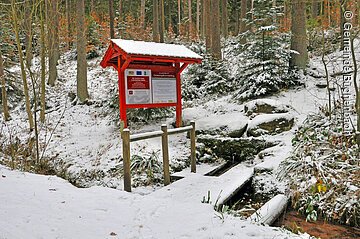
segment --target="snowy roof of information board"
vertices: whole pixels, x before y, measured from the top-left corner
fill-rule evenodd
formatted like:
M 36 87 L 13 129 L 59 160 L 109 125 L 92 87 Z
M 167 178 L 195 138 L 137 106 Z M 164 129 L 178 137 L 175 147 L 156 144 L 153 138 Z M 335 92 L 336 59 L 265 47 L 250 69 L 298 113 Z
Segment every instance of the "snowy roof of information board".
M 124 51 L 129 54 L 141 55 L 154 56 L 162 56 L 179 58 L 183 58 L 202 59 L 201 56 L 182 45 L 170 44 L 150 42 L 138 41 L 131 40 L 115 39 L 111 39 L 111 41 Z

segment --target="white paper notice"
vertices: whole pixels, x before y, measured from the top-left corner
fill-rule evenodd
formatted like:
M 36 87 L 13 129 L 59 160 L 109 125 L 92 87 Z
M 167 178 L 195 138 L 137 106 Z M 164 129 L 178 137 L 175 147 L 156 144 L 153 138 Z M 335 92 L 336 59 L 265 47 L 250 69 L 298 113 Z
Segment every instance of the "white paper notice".
M 177 99 L 176 92 L 176 82 L 175 73 L 169 72 L 152 72 L 152 91 L 153 103 L 176 103 Z

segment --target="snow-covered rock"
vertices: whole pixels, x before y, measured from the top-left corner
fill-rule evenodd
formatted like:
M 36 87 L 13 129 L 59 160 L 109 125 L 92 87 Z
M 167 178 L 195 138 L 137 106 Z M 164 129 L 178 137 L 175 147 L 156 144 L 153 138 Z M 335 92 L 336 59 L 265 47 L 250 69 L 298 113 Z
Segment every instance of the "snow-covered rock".
M 245 161 L 243 160 L 253 159 L 255 155 L 256 155 L 261 151 L 267 148 L 274 146 L 274 144 L 263 140 L 252 138 L 238 138 L 222 137 L 207 135 L 203 135 L 198 137 L 198 141 L 204 145 L 205 149 L 201 150 L 204 154 L 210 154 L 216 157 L 222 158 L 226 160 Z
M 294 115 L 290 113 L 282 113 L 280 114 L 265 114 L 259 115 L 252 119 L 249 123 L 247 134 L 247 135 L 256 137 L 265 134 L 269 134 L 273 135 L 286 131 L 290 130 L 293 127 L 294 123 Z
M 232 113 L 220 115 L 214 115 L 207 117 L 202 118 L 196 121 L 197 132 L 201 134 L 220 135 L 226 135 L 234 138 L 238 138 L 242 136 L 245 132 L 248 124 L 248 118 L 239 112 L 235 112 L 237 113 Z
M 284 104 L 279 101 L 271 99 L 258 99 L 249 102 L 245 104 L 244 109 L 247 116 L 254 114 L 267 113 L 265 114 L 278 113 L 286 113 L 291 111 L 292 110 L 291 106 L 287 105 Z

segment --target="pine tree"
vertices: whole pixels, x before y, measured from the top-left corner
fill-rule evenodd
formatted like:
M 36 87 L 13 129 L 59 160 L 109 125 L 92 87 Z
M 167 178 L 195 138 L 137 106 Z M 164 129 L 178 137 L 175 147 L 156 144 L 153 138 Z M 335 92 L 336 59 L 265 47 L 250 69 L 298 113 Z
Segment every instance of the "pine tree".
M 243 100 L 250 98 L 254 98 L 278 91 L 283 87 L 292 84 L 289 78 L 288 69 L 288 64 L 290 57 L 289 42 L 289 38 L 287 34 L 278 31 L 279 23 L 272 21 L 281 13 L 281 8 L 273 6 L 272 0 L 254 0 L 253 20 L 246 22 L 253 31 L 249 31 L 239 36 L 240 41 L 246 36 L 247 42 L 238 50 L 244 59 L 239 73 L 241 85 L 237 98 Z

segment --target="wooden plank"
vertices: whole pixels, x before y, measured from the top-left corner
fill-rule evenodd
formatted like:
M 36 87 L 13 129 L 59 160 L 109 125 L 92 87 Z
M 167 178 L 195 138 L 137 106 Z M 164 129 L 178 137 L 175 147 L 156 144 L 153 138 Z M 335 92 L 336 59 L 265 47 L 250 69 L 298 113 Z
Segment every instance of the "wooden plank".
M 123 147 L 123 159 L 124 179 L 124 190 L 128 192 L 131 192 L 131 180 L 130 161 L 130 130 L 128 129 L 124 129 L 122 133 Z
M 164 185 L 168 185 L 170 184 L 169 159 L 168 144 L 168 140 L 167 125 L 163 124 L 161 127 L 162 133 L 163 131 L 162 138 L 162 145 L 163 163 L 164 182 Z
M 193 121 L 191 121 L 190 139 L 191 141 L 191 171 L 192 173 L 196 173 L 196 142 L 195 144 L 196 139 L 195 126 L 195 122 Z
M 193 126 L 186 126 L 184 127 L 172 129 L 169 129 L 168 132 L 169 135 L 177 134 L 187 132 L 192 130 Z
M 162 136 L 163 135 L 163 131 L 152 131 L 154 132 L 149 132 L 143 133 L 132 135 L 130 137 L 130 142 L 134 142 L 136 141 L 148 139 Z

